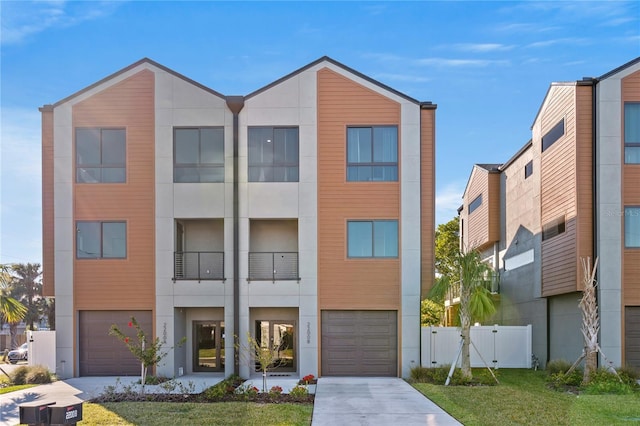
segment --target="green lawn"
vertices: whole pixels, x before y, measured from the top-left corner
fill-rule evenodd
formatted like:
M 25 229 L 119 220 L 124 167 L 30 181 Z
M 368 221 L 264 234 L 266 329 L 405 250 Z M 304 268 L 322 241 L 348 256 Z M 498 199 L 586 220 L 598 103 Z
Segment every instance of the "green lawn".
M 148 402 L 124 402 L 120 403 L 106 403 L 102 404 L 84 403 L 83 408 L 83 420 L 77 424 L 82 425 L 166 425 L 254 425 L 258 426 L 277 425 L 310 425 L 313 406 L 309 404 L 263 404 L 244 402 L 206 403 L 170 403 Z
M 640 423 L 640 394 L 628 395 L 576 395 L 548 390 L 545 385 L 546 372 L 541 371 L 505 369 L 497 371 L 501 385 L 472 387 L 460 386 L 446 386 L 417 383 L 412 385 L 466 426 L 480 425 L 484 426 L 505 425 L 627 425 Z

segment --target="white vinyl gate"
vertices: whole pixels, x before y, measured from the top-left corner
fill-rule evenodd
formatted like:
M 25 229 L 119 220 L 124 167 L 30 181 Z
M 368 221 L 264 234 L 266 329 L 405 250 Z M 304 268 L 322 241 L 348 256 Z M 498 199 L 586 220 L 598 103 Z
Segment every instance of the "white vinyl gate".
M 470 358 L 472 367 L 483 367 L 487 365 L 493 368 L 531 368 L 532 354 L 532 345 L 531 341 L 532 326 L 471 326 L 471 335 Z M 434 367 L 453 363 L 459 351 L 461 339 L 460 334 L 460 328 L 454 327 L 422 327 L 422 345 L 421 366 L 426 367 Z M 460 359 L 458 359 L 458 367 L 460 364 Z

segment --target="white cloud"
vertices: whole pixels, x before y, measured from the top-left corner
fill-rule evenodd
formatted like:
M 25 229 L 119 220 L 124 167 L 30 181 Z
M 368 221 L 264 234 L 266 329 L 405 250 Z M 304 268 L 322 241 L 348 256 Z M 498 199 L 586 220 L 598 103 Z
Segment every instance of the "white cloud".
M 436 58 L 424 58 L 422 59 L 416 59 L 416 64 L 424 66 L 453 67 L 485 67 L 493 65 L 509 65 L 509 60 L 496 60 L 474 59 L 458 59 Z
M 412 75 L 408 74 L 379 73 L 372 76 L 377 80 L 385 80 L 405 82 L 421 83 L 431 81 L 431 79 L 423 76 Z
M 28 38 L 53 28 L 64 28 L 76 25 L 82 22 L 99 18 L 109 15 L 121 5 L 123 1 L 20 1 L 3 2 L 2 9 L 2 33 L 1 44 L 6 45 L 25 42 Z
M 536 42 L 530 43 L 525 47 L 534 48 L 542 48 L 562 44 L 568 44 L 575 45 L 577 44 L 582 45 L 586 45 L 591 42 L 587 40 L 582 38 L 560 38 L 556 39 L 553 39 Z
M 470 52 L 481 53 L 500 51 L 508 51 L 513 49 L 517 46 L 513 45 L 507 45 L 496 43 L 462 43 L 460 44 L 455 44 L 451 47 L 457 50 Z
M 436 189 L 436 198 L 435 202 L 436 208 L 436 224 L 446 223 L 447 222 L 457 215 L 457 210 L 462 204 L 462 197 L 466 183 L 458 181 L 448 183 L 443 187 Z

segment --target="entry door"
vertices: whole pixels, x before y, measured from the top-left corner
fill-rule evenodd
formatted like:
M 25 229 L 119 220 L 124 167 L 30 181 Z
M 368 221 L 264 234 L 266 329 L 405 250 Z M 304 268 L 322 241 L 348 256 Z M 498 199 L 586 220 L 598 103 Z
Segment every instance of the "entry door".
M 266 350 L 271 351 L 273 361 L 271 365 L 270 371 L 277 372 L 289 372 L 296 371 L 295 340 L 295 322 L 288 321 L 258 320 L 256 323 L 256 341 L 260 346 L 261 350 Z M 256 362 L 256 371 L 260 371 L 260 365 Z
M 193 343 L 194 344 L 193 351 L 194 356 L 193 363 L 193 372 L 224 371 L 225 356 L 224 355 L 224 321 L 193 321 L 194 336 Z

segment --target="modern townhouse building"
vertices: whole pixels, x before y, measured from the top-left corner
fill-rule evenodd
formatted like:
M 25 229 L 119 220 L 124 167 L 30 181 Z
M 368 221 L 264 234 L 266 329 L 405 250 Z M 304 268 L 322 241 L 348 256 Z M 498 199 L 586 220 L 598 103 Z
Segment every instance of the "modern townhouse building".
M 57 371 L 61 376 L 139 375 L 139 366 L 122 343 L 107 334 L 112 323 L 127 331 L 130 316 L 134 316 L 149 336 L 160 338 L 167 350 L 186 336 L 186 344 L 171 350 L 156 373 L 168 376 L 205 372 L 251 374 L 254 368 L 243 348 L 248 335 L 277 355 L 280 374 L 407 376 L 410 368 L 420 362 L 420 298 L 433 281 L 435 104 L 417 101 L 325 56 L 247 96 L 226 96 L 145 58 L 56 103 L 42 106 L 44 294 L 56 297 Z
M 508 325 L 533 324 L 533 353 L 543 362 L 553 359 L 575 360 L 582 353 L 581 315 L 578 305 L 583 287 L 582 258 L 598 258 L 598 299 L 601 322 L 600 343 L 604 355 L 615 365 L 640 365 L 640 57 L 598 78 L 586 78 L 575 82 L 551 84 L 532 125 L 532 138 L 504 164 L 476 164 L 471 173 L 460 210 L 462 245 L 468 249 L 477 249 L 499 274 L 499 312 L 491 321 Z

